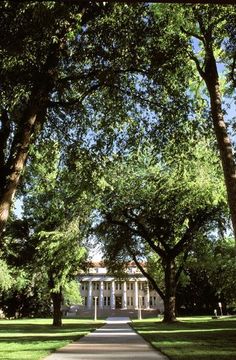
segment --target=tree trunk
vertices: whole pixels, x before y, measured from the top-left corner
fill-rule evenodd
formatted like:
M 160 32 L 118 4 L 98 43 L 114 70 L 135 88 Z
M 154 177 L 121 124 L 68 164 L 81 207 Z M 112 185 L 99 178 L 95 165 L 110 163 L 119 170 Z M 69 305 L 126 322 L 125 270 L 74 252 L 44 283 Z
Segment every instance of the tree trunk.
M 229 137 L 224 119 L 222 108 L 222 103 L 220 89 L 219 80 L 216 63 L 212 49 L 208 49 L 206 56 L 207 61 L 204 74 L 204 78 L 209 92 L 211 105 L 211 113 L 213 121 L 215 133 L 220 154 L 224 175 L 227 192 L 228 201 L 234 233 L 235 238 L 236 240 L 236 168 L 231 141 Z
M 24 168 L 30 144 L 31 144 L 31 138 L 34 131 L 34 127 L 36 120 L 37 116 L 36 112 L 32 110 L 24 120 L 24 124 L 16 136 L 12 148 L 9 160 L 5 167 L 5 173 L 1 179 L 0 202 L 0 237 L 4 230 L 7 220 L 9 216 L 10 208 L 13 201 L 16 190 L 19 183 L 21 174 Z
M 52 291 L 51 296 L 53 307 L 53 326 L 57 327 L 61 327 L 62 325 L 62 313 L 61 309 L 62 301 L 62 294 L 61 287 L 59 292 L 53 292 Z
M 176 302 L 176 279 L 175 277 L 176 273 L 175 268 L 175 264 L 173 260 L 168 259 L 166 262 L 164 270 L 165 270 L 165 287 L 164 308 L 164 317 L 163 322 L 168 322 L 168 323 L 177 321 L 176 318 L 175 308 Z
M 30 146 L 33 142 L 33 138 L 37 131 L 42 125 L 45 117 L 48 104 L 49 96 L 54 86 L 54 71 L 58 63 L 59 44 L 53 44 L 48 56 L 43 74 L 41 74 L 40 79 L 35 79 L 35 85 L 32 91 L 30 100 L 19 122 L 18 128 L 15 134 L 12 144 L 10 153 L 7 162 L 5 159 L 1 159 L 0 190 L 0 238 L 2 237 L 9 215 L 12 202 L 13 202 L 16 191 L 19 184 L 21 175 L 24 169 Z

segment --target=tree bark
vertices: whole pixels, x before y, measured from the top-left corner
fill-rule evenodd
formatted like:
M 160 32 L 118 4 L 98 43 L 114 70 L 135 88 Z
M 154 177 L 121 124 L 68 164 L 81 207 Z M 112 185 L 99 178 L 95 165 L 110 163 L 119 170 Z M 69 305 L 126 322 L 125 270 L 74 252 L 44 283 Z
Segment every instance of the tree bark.
M 62 301 L 62 292 L 61 287 L 59 291 L 60 292 L 53 292 L 52 291 L 51 296 L 53 307 L 53 323 L 52 325 L 56 327 L 61 327 L 62 325 L 62 313 L 61 309 Z
M 25 110 L 23 113 L 13 140 L 9 156 L 7 161 L 2 158 L 0 182 L 0 238 L 2 237 L 9 215 L 11 206 L 26 162 L 30 146 L 33 142 L 33 138 L 37 131 L 43 124 L 48 104 L 50 94 L 54 86 L 55 69 L 58 62 L 58 54 L 59 48 L 53 45 L 53 46 L 49 53 L 44 70 L 39 79 L 35 79 L 35 85 L 31 93 L 31 97 Z
M 32 134 L 34 133 L 34 127 L 37 117 L 37 112 L 33 108 L 26 117 L 22 126 L 20 130 L 16 136 L 12 149 L 8 163 L 5 167 L 4 176 L 2 179 L 0 195 L 0 236 L 1 236 L 5 228 L 6 223 L 9 216 L 10 208 L 14 198 L 17 187 L 18 186 L 21 174 L 24 168 L 28 153 L 29 147 L 31 143 Z
M 175 264 L 173 260 L 171 259 L 166 259 L 164 268 L 165 274 L 165 287 L 164 308 L 164 317 L 163 322 L 167 322 L 168 323 L 177 321 L 176 319 L 176 315 L 175 311 L 176 305 L 176 274 Z
M 212 49 L 208 49 L 206 55 L 206 63 L 204 75 L 204 79 L 206 83 L 210 98 L 211 108 L 211 113 L 216 137 L 221 159 L 223 169 L 228 201 L 231 217 L 235 239 L 236 239 L 236 166 L 233 154 L 233 150 L 230 138 L 227 132 L 227 128 L 225 122 L 223 114 L 219 80 L 215 57 Z

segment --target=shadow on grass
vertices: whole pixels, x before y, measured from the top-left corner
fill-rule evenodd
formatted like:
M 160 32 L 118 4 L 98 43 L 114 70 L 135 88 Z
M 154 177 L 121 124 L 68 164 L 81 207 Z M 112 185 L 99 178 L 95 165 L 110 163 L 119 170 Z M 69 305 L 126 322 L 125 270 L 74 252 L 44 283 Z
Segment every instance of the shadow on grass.
M 85 324 L 75 323 L 65 324 L 61 327 L 54 327 L 48 324 L 44 324 L 32 323 L 28 324 L 23 321 L 16 324 L 17 323 L 11 323 L 11 321 L 4 323 L 4 324 L 0 322 L 0 342 L 1 344 L 9 342 L 10 343 L 14 342 L 15 344 L 17 343 L 24 344 L 32 342 L 65 341 L 72 341 L 79 338 L 85 334 L 96 329 L 101 325 L 95 324 Z
M 235 346 L 236 340 L 236 319 L 209 320 L 207 321 L 182 321 L 172 324 L 166 324 L 159 322 L 147 323 L 144 322 L 133 324 L 133 327 L 148 341 L 155 347 L 174 360 L 236 360 Z
M 29 324 L 25 323 L 23 319 L 21 323 L 17 324 L 11 323 L 1 324 L 1 321 L 0 324 L 0 336 L 1 338 L 1 333 L 7 333 L 5 332 L 16 333 L 20 333 L 24 332 L 29 333 L 40 333 L 44 332 L 51 333 L 63 333 L 77 331 L 86 331 L 99 327 L 99 325 L 90 323 L 84 324 L 75 323 L 65 324 L 64 323 L 62 327 L 55 327 L 49 324 L 39 324 L 37 323 L 33 324 L 33 323 Z

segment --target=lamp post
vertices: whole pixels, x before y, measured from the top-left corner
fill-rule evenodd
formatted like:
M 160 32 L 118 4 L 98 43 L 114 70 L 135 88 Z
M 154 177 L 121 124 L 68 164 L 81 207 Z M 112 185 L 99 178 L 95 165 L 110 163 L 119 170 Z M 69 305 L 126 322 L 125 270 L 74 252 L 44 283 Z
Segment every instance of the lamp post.
M 141 301 L 142 297 L 140 295 L 139 298 L 139 302 L 138 306 L 139 304 L 138 309 L 138 320 L 142 320 L 141 307 Z
M 96 295 L 94 298 L 95 302 L 94 311 L 94 321 L 97 321 L 97 301 L 98 297 Z
M 222 303 L 220 302 L 218 302 L 218 304 L 220 311 L 221 316 L 223 316 L 222 307 Z

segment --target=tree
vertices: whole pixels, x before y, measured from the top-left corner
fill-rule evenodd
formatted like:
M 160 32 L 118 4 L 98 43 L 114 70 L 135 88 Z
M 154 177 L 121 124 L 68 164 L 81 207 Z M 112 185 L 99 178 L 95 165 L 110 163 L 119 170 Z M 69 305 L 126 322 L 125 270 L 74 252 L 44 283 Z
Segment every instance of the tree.
M 108 145 L 120 129 L 122 120 L 124 128 L 131 111 L 138 117 L 139 107 L 147 103 L 151 104 L 158 94 L 158 99 L 153 106 L 163 114 L 169 114 L 170 108 L 181 112 L 181 108 L 185 110 L 186 104 L 184 96 L 179 96 L 181 87 L 185 87 L 184 74 L 177 65 L 182 63 L 181 57 L 174 57 L 180 47 L 178 34 L 167 34 L 166 39 L 168 46 L 160 41 L 159 46 L 154 46 L 154 40 L 150 42 L 151 34 L 162 35 L 163 19 L 156 20 L 151 14 L 149 6 L 142 4 L 131 6 L 120 4 L 107 4 L 82 1 L 77 4 L 73 2 L 62 3 L 30 2 L 17 3 L 5 1 L 0 4 L 3 15 L 1 22 L 1 81 L 1 93 L 3 101 L 1 107 L 1 148 L 0 165 L 1 169 L 0 190 L 0 234 L 3 231 L 9 214 L 9 210 L 26 163 L 30 145 L 35 142 L 42 127 L 48 136 L 59 130 L 64 141 L 68 138 L 80 135 L 80 142 L 88 141 L 91 125 L 93 133 L 100 135 L 96 142 L 99 147 Z M 156 78 L 158 93 L 154 92 L 151 83 L 147 81 L 146 72 L 154 65 L 158 70 Z M 178 73 L 179 87 L 173 86 L 173 77 L 167 81 L 175 69 Z M 178 96 L 180 106 L 173 101 L 173 95 Z M 145 124 L 146 130 L 151 131 L 149 124 Z M 145 92 L 145 88 L 149 88 L 148 97 Z M 43 29 L 39 34 L 38 28 Z
M 166 16 L 167 28 L 171 28 L 187 37 L 188 41 L 188 45 L 184 42 L 186 57 L 190 59 L 195 64 L 197 72 L 204 82 L 206 86 L 210 101 L 211 118 L 220 154 L 225 181 L 234 234 L 236 239 L 236 168 L 232 145 L 226 122 L 224 118 L 225 111 L 223 107 L 222 98 L 222 94 L 224 90 L 221 84 L 217 66 L 217 62 L 221 62 L 226 65 L 231 64 L 231 80 L 234 69 L 234 51 L 232 53 L 234 32 L 230 31 L 229 19 L 235 19 L 235 8 L 231 6 L 213 5 L 181 5 L 177 8 L 173 9 L 173 5 L 164 8 L 162 5 L 154 5 L 154 12 L 159 16 Z M 225 46 L 228 39 L 230 46 Z
M 223 184 L 216 183 L 216 179 L 220 179 L 220 168 L 216 157 L 203 142 L 197 143 L 193 141 L 188 146 L 188 151 L 180 152 L 181 147 L 177 148 L 172 146 L 161 155 L 152 150 L 139 149 L 138 153 L 129 154 L 126 159 L 114 161 L 104 177 L 101 185 L 103 189 L 101 207 L 101 220 L 97 230 L 98 235 L 103 241 L 106 255 L 112 262 L 116 261 L 120 262 L 132 258 L 143 273 L 149 279 L 164 301 L 164 322 L 175 321 L 175 300 L 176 288 L 187 257 L 193 243 L 200 231 L 206 231 L 208 224 L 217 218 L 225 203 Z M 159 255 L 164 275 L 164 291 L 160 288 L 157 280 L 141 266 L 141 261 L 151 253 Z
M 213 314 L 214 309 L 218 309 L 218 302 L 222 303 L 224 313 L 235 310 L 236 289 L 235 282 L 235 270 L 236 272 L 233 240 L 214 232 L 207 237 L 200 238 L 194 245 L 185 266 L 184 273 L 184 281 L 180 285 L 177 291 L 179 299 L 178 303 L 178 307 L 184 306 L 185 310 L 179 310 L 189 313 L 209 313 Z
M 0 260 L 0 289 L 1 291 L 8 290 L 11 286 L 13 282 L 13 278 L 12 278 L 10 270 L 7 264 L 4 260 Z
M 20 2 L 2 1 L 0 7 L 2 15 L 0 27 L 1 66 L 0 78 L 1 82 L 1 100 L 0 161 L 0 236 L 4 230 L 9 214 L 10 208 L 26 162 L 30 146 L 37 137 L 38 133 L 47 120 L 48 111 L 52 101 L 58 98 L 62 89 L 69 89 L 68 84 L 63 77 L 63 70 L 67 65 L 67 61 L 72 50 L 72 43 L 77 43 L 77 36 L 87 22 L 102 13 L 104 8 L 103 4 L 93 4 L 84 0 L 78 4 L 71 2 L 61 3 L 33 2 Z M 80 94 L 83 98 L 83 90 L 87 94 L 89 90 L 82 87 Z M 90 85 L 91 80 L 88 76 Z
M 77 229 L 68 229 L 68 226 L 64 231 L 60 230 L 48 232 L 50 231 L 40 232 L 41 241 L 38 247 L 39 267 L 41 264 L 41 269 L 47 273 L 48 285 L 51 297 L 53 310 L 53 326 L 62 326 L 62 316 L 61 307 L 63 303 L 63 289 L 72 278 L 76 276 L 80 265 L 86 254 L 85 248 L 83 248 L 78 244 L 79 232 Z
M 93 190 L 92 186 L 94 175 L 96 178 L 96 167 L 91 168 L 92 163 L 89 158 L 87 152 L 80 149 L 70 147 L 70 151 L 64 156 L 57 141 L 46 141 L 42 140 L 42 143 L 37 145 L 37 148 L 31 149 L 31 154 L 32 160 L 29 165 L 25 179 L 25 183 L 23 187 L 25 189 L 24 204 L 24 219 L 28 221 L 32 234 L 28 242 L 34 244 L 34 272 L 42 271 L 45 275 L 53 306 L 53 326 L 61 326 L 62 322 L 62 317 L 61 308 L 64 296 L 63 293 L 65 288 L 68 288 L 68 282 L 76 278 L 81 267 L 84 263 L 87 255 L 83 242 L 88 227 L 91 208 L 93 200 L 92 195 Z M 47 162 L 42 161 L 44 158 L 48 158 Z M 87 177 L 89 172 L 90 178 Z

